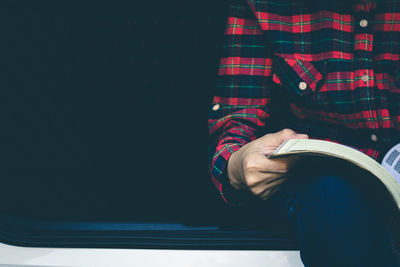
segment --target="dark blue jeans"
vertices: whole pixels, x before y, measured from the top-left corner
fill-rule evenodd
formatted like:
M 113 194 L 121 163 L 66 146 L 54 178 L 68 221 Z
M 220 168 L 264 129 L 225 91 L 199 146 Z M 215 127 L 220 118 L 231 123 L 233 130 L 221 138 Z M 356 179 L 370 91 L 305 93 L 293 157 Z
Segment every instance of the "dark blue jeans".
M 385 267 L 400 266 L 396 257 L 395 235 L 391 231 L 391 222 L 393 218 L 393 205 L 383 186 L 366 172 L 339 161 L 334 163 L 316 159 L 297 168 L 288 181 L 271 199 L 258 203 L 254 209 L 257 213 L 262 212 L 262 216 L 267 225 L 275 224 L 289 229 L 297 239 L 302 260 L 306 267 L 319 267 L 323 266 L 348 267 Z

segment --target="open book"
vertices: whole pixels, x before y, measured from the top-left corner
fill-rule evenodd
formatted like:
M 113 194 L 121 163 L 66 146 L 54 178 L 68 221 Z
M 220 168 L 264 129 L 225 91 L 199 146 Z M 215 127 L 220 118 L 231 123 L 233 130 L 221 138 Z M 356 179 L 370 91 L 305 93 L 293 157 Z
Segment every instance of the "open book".
M 387 189 L 399 210 L 400 212 L 400 144 L 392 148 L 385 156 L 381 164 L 363 153 L 357 150 L 347 146 L 327 141 L 308 139 L 290 139 L 283 143 L 271 154 L 270 153 L 269 158 L 275 158 L 293 155 L 310 155 L 331 157 L 345 160 L 362 168 L 371 173 L 380 180 Z

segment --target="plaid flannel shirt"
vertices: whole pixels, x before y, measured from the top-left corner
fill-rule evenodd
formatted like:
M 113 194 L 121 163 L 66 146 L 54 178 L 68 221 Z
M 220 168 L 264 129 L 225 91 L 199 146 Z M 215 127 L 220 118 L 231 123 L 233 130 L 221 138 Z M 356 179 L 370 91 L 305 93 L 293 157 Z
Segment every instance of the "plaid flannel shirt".
M 378 160 L 383 156 L 390 147 L 400 142 L 400 4 L 398 0 L 367 1 L 353 5 L 349 8 L 322 0 L 307 5 L 307 0 L 302 1 L 282 0 L 243 0 L 231 5 L 225 31 L 216 90 L 210 110 L 209 118 L 211 175 L 214 183 L 225 201 L 229 202 L 226 192 L 229 188 L 226 173 L 227 162 L 231 154 L 245 144 L 267 133 L 288 128 L 300 133 L 306 133 L 312 138 L 334 141 L 353 147 Z

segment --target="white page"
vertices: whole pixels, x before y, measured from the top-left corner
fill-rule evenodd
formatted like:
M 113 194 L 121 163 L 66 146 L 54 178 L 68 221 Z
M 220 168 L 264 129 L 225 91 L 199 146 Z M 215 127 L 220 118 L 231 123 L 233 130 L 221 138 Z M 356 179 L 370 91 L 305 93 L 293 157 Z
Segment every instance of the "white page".
M 384 157 L 381 164 L 384 168 L 388 170 L 391 175 L 395 178 L 398 183 L 400 183 L 400 144 L 397 144 L 397 145 L 391 148 Z

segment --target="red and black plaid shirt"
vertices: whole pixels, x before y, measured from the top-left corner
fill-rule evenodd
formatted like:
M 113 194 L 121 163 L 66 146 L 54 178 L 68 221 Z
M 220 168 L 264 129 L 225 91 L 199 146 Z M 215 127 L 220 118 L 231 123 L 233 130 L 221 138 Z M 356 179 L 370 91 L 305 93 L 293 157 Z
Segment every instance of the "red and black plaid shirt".
M 312 5 L 300 0 L 243 0 L 231 5 L 228 18 L 220 63 L 217 90 L 210 108 L 209 125 L 211 139 L 210 152 L 211 172 L 213 181 L 226 202 L 227 198 L 223 193 L 223 186 L 226 182 L 226 164 L 231 154 L 245 144 L 267 133 L 285 128 L 290 128 L 299 133 L 306 133 L 312 138 L 328 140 L 355 147 L 378 161 L 390 147 L 400 142 L 400 0 L 365 1 L 347 8 L 332 1 L 319 0 Z

